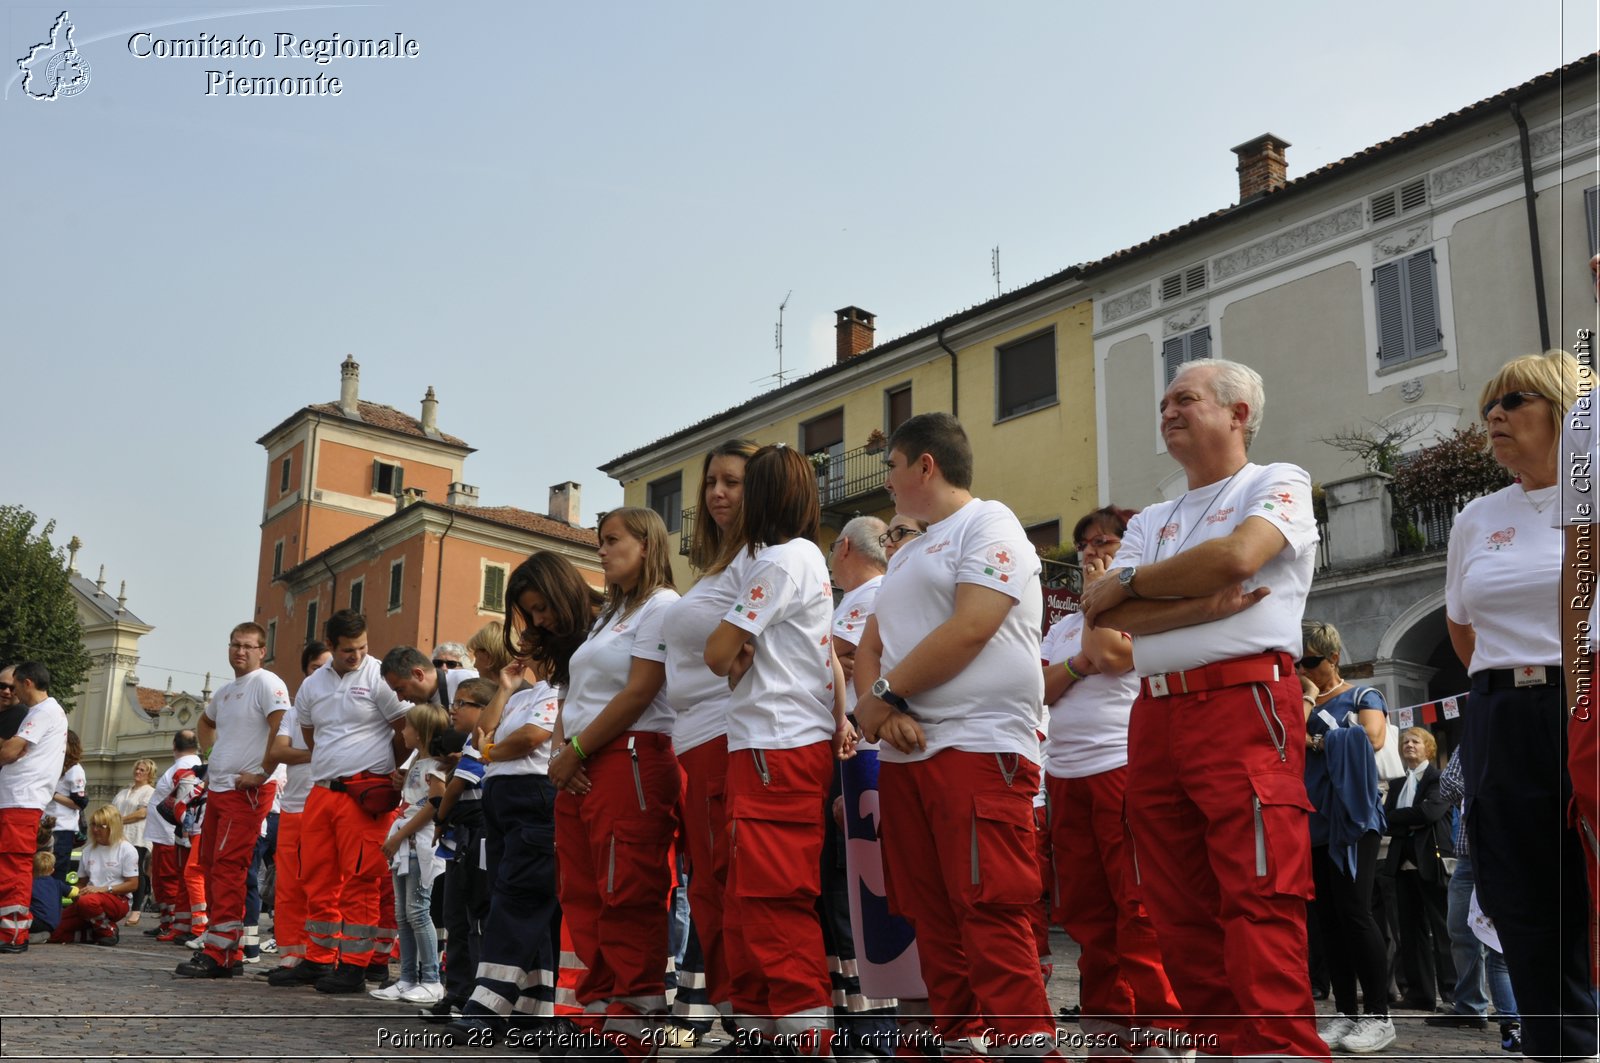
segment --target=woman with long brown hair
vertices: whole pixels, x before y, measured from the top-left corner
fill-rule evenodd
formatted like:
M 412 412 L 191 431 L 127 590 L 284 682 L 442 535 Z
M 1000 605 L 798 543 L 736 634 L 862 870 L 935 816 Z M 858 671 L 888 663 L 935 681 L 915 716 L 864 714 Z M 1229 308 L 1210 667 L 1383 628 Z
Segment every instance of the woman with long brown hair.
M 742 554 L 751 561 L 734 602 L 705 644 L 705 661 L 714 673 L 730 676 L 734 690 L 729 706 L 727 800 L 731 853 L 724 914 L 732 976 L 732 1004 L 743 1025 L 798 1055 L 831 1054 L 831 987 L 815 905 L 820 891 L 825 806 L 836 753 L 845 754 L 854 734 L 844 715 L 843 674 L 831 648 L 832 594 L 827 564 L 815 541 L 820 525 L 816 472 L 794 448 L 768 446 L 754 453 L 746 462 L 743 505 L 715 571 L 726 569 Z
M 667 685 L 675 712 L 673 746 L 685 779 L 683 836 L 691 867 L 688 891 L 694 928 L 703 957 L 706 995 L 710 1004 L 726 1007 L 731 999 L 731 982 L 724 938 L 724 904 L 728 859 L 726 800 L 728 707 L 732 697 L 727 681 L 705 666 L 705 643 L 739 593 L 750 559 L 736 528 L 742 508 L 745 465 L 759 447 L 750 441 L 737 439 L 724 442 L 704 456 L 699 511 L 690 562 L 704 574 L 666 613 Z M 717 561 L 725 550 L 734 553 L 731 563 L 716 570 Z
M 667 896 L 672 880 L 667 853 L 677 822 L 680 780 L 671 742 L 673 715 L 666 693 L 664 615 L 679 596 L 673 587 L 665 524 L 652 509 L 626 508 L 608 513 L 600 524 L 598 554 L 607 585 L 606 606 L 568 662 L 570 679 L 556 729 L 549 779 L 560 792 L 555 804 L 559 894 L 564 919 L 579 959 L 588 967 L 575 992 L 586 1013 L 583 1027 L 629 1059 L 654 1055 L 650 1016 L 666 1010 Z

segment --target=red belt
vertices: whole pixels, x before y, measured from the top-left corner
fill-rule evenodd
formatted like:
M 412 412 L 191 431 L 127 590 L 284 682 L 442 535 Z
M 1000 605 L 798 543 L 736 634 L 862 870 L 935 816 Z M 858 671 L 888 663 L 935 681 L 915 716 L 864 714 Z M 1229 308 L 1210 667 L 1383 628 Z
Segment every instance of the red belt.
M 1273 651 L 1205 665 L 1185 671 L 1154 674 L 1140 679 L 1141 692 L 1144 696 L 1157 698 L 1208 691 L 1256 683 L 1269 683 L 1294 674 L 1294 658 L 1285 652 Z

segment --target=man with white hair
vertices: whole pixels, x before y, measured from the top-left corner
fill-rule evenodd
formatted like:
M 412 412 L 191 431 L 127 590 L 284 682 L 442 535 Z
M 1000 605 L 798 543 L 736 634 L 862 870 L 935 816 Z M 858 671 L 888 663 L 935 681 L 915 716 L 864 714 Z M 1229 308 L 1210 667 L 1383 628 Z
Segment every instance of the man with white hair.
M 884 548 L 877 540 L 888 528 L 881 519 L 871 516 L 856 516 L 844 526 L 830 548 L 830 559 L 833 583 L 845 593 L 834 612 L 832 634 L 833 646 L 845 668 L 847 679 L 853 675 L 854 653 L 871 615 L 879 586 L 887 567 Z M 856 697 L 852 682 L 846 688 L 849 705 L 853 709 Z
M 1127 816 L 1144 897 L 1193 1046 L 1207 1053 L 1253 1060 L 1328 1059 L 1328 1049 L 1317 1033 L 1307 971 L 1305 903 L 1312 893 L 1302 693 L 1295 667 L 1301 653 L 1301 623 L 1318 541 L 1308 473 L 1292 464 L 1252 464 L 1246 454 L 1261 422 L 1264 398 L 1261 377 L 1246 365 L 1206 359 L 1186 366 L 1167 388 L 1159 404 L 1161 438 L 1187 475 L 1187 493 L 1172 502 L 1149 506 L 1129 523 L 1115 567 L 1087 588 L 1081 602 L 1087 623 L 1130 632 L 1140 688 L 1129 722 Z M 1343 1042 L 1348 1051 L 1378 1051 L 1395 1038 L 1387 1016 L 1365 1016 Z

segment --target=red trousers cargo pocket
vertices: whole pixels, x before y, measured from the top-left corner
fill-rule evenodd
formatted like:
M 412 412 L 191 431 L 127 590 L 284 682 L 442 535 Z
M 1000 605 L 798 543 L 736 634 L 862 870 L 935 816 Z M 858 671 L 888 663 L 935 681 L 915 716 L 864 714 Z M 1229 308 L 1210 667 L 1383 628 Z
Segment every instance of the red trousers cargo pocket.
M 1313 809 L 1301 775 L 1282 772 L 1270 772 L 1251 775 L 1254 854 L 1252 860 L 1255 881 L 1262 892 L 1310 899 L 1313 892 L 1308 815 Z
M 818 895 L 820 891 L 820 862 L 824 836 L 822 800 L 815 794 L 750 793 L 733 796 L 729 817 L 731 843 L 729 886 L 736 896 L 752 898 L 783 898 Z
M 1038 868 L 1033 810 L 1030 797 L 1020 793 L 1013 795 L 974 795 L 970 835 L 970 864 L 966 884 L 967 895 L 975 903 L 1024 905 L 1038 902 L 1043 891 Z
M 667 825 L 654 819 L 616 820 L 611 826 L 597 870 L 603 878 L 605 903 L 609 908 L 653 904 L 664 904 L 671 882 L 667 859 L 670 833 Z

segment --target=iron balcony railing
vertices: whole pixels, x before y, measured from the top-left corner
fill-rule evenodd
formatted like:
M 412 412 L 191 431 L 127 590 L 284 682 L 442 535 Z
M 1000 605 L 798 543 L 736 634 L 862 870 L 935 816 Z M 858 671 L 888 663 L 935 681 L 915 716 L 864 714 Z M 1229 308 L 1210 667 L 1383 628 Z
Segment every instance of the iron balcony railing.
M 836 505 L 866 496 L 883 489 L 886 453 L 883 447 L 863 446 L 834 456 L 821 451 L 809 456 L 817 470 L 819 496 L 822 506 Z
M 693 537 L 697 516 L 697 507 L 691 507 L 681 511 L 680 542 L 680 554 L 687 557 L 691 554 L 693 546 Z

